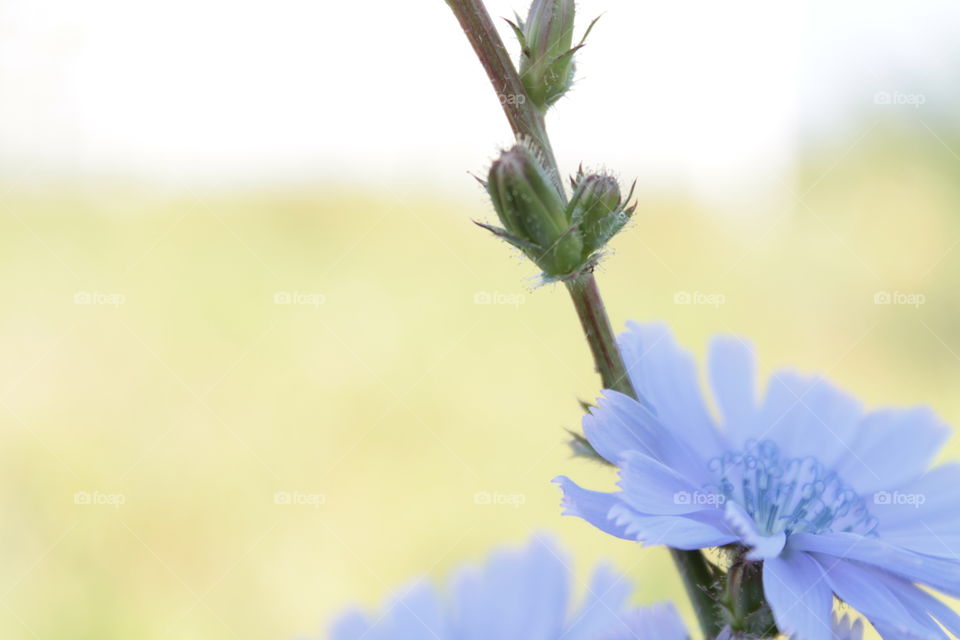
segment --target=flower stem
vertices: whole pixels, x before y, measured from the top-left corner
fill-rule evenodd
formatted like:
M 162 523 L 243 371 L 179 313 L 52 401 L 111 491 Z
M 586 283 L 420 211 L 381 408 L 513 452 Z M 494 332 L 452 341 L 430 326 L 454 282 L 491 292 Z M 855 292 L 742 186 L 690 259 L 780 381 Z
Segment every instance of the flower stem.
M 627 373 L 622 357 L 617 346 L 613 331 L 593 273 L 588 271 L 580 274 L 566 281 L 566 285 L 578 314 L 584 334 L 591 349 L 597 371 L 601 377 L 604 388 L 615 390 L 635 398 L 635 393 Z
M 670 552 L 676 567 L 681 576 L 686 592 L 694 607 L 702 633 L 706 639 L 711 639 L 720 634 L 723 625 L 718 607 L 715 600 L 718 580 L 715 571 L 707 561 L 702 552 L 695 550 L 685 550 L 670 548 Z
M 566 202 L 559 171 L 546 130 L 543 117 L 526 94 L 522 81 L 484 5 L 482 0 L 446 0 L 455 15 L 487 74 L 513 131 L 518 138 L 530 140 L 539 147 L 546 167 L 554 176 L 561 196 Z M 596 368 L 605 388 L 616 390 L 635 398 L 636 394 L 630 381 L 593 274 L 589 270 L 572 278 L 566 283 L 594 358 Z M 705 637 L 713 639 L 720 631 L 720 622 L 712 593 L 717 578 L 701 552 L 670 549 L 671 553 L 696 612 Z

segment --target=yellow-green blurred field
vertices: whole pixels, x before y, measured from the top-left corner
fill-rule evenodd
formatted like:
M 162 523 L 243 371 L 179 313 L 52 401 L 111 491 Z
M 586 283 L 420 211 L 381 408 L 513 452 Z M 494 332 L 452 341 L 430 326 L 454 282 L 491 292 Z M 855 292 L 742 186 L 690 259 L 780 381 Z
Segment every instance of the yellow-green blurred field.
M 563 288 L 531 288 L 533 268 L 468 222 L 491 215 L 482 197 L 444 200 L 428 192 L 351 191 L 321 185 L 297 190 L 168 193 L 106 184 L 24 186 L 5 182 L 0 200 L 0 403 L 3 539 L 0 545 L 0 638 L 138 640 L 319 637 L 333 613 L 351 602 L 375 605 L 401 583 L 426 572 L 435 578 L 498 543 L 521 543 L 532 531 L 551 530 L 574 552 L 581 575 L 597 559 L 610 558 L 639 584 L 638 602 L 682 597 L 666 554 L 605 537 L 582 522 L 560 516 L 552 477 L 564 472 L 601 486 L 613 480 L 605 470 L 570 458 L 563 429 L 578 426 L 578 398 L 591 399 L 598 384 Z M 761 217 L 724 217 L 678 198 L 641 198 L 635 222 L 598 273 L 614 321 L 664 319 L 701 355 L 712 332 L 738 332 L 755 341 L 765 373 L 782 365 L 823 372 L 871 404 L 931 404 L 950 424 L 960 424 L 960 215 L 960 159 L 936 141 L 905 133 L 877 132 L 852 152 L 832 148 L 810 158 L 790 205 Z M 922 295 L 922 305 L 874 304 L 876 292 Z M 677 292 L 722 295 L 723 305 L 675 304 Z M 506 496 L 506 504 L 478 504 L 477 494 Z

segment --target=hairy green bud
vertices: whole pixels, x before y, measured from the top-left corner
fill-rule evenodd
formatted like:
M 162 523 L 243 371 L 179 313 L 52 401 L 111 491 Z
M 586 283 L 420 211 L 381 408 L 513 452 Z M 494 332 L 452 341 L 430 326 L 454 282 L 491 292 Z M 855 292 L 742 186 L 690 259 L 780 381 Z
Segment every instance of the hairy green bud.
M 582 264 L 583 246 L 581 237 L 570 225 L 562 197 L 555 183 L 535 154 L 524 145 L 517 145 L 503 153 L 491 166 L 486 186 L 499 218 L 504 226 L 503 230 L 490 229 L 520 249 L 549 276 L 562 276 L 574 271 Z
M 611 176 L 600 174 L 583 175 L 582 169 L 573 183 L 574 194 L 569 206 L 571 223 L 579 228 L 582 236 L 585 250 L 589 253 L 598 252 L 617 233 L 626 225 L 633 213 L 635 207 L 627 206 L 621 195 L 618 182 Z
M 590 267 L 603 247 L 628 221 L 633 211 L 621 198 L 619 186 L 613 177 L 599 174 L 583 175 L 582 170 L 574 182 L 574 197 L 566 206 L 558 186 L 534 152 L 523 143 L 503 152 L 491 167 L 485 184 L 503 228 L 480 225 L 521 250 L 551 278 L 562 278 Z
M 518 24 L 511 23 L 521 45 L 520 76 L 529 97 L 542 113 L 567 92 L 572 85 L 574 74 L 574 54 L 580 45 L 573 47 L 573 37 L 575 10 L 574 0 L 533 0 L 526 21 L 518 20 Z

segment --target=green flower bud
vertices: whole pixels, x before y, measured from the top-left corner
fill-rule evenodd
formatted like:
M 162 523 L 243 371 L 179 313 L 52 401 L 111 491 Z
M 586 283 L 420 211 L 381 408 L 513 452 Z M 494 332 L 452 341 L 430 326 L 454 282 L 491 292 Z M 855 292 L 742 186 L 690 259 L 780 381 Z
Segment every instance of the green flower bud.
M 585 251 L 590 254 L 600 250 L 608 241 L 626 225 L 634 211 L 635 207 L 626 205 L 621 196 L 619 184 L 613 177 L 600 174 L 583 175 L 582 170 L 574 182 L 574 194 L 569 205 L 570 219 L 571 223 L 579 228 L 582 237 Z
M 577 48 L 572 47 L 575 10 L 574 0 L 533 0 L 526 22 L 519 21 L 519 25 L 511 23 L 520 42 L 522 50 L 520 65 L 520 75 L 528 96 L 543 113 L 570 89 L 574 75 L 574 54 Z
M 622 199 L 618 182 L 610 176 L 599 174 L 584 175 L 582 168 L 572 182 L 574 194 L 569 204 L 565 205 L 559 188 L 534 152 L 524 144 L 519 144 L 501 154 L 491 167 L 485 185 L 503 228 L 479 224 L 522 251 L 541 268 L 548 278 L 561 278 L 592 267 L 606 243 L 626 225 L 635 209 Z
M 571 226 L 563 200 L 554 181 L 533 152 L 525 146 L 517 145 L 503 153 L 491 166 L 486 186 L 496 211 L 504 229 L 486 227 L 521 250 L 549 276 L 563 276 L 578 270 L 584 263 L 583 242 L 579 232 Z

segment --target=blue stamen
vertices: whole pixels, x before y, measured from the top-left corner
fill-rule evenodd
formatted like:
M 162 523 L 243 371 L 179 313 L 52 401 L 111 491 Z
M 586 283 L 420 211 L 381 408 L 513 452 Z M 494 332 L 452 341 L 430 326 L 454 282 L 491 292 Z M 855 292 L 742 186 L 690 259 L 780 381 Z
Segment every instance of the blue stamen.
M 776 444 L 769 440 L 760 441 L 750 440 L 743 452 L 731 451 L 709 461 L 709 468 L 718 478 L 708 488 L 739 504 L 754 520 L 761 534 L 767 536 L 781 532 L 794 533 L 854 532 L 866 535 L 876 535 L 877 521 L 869 512 L 863 499 L 834 473 L 813 457 L 795 458 L 781 458 Z

